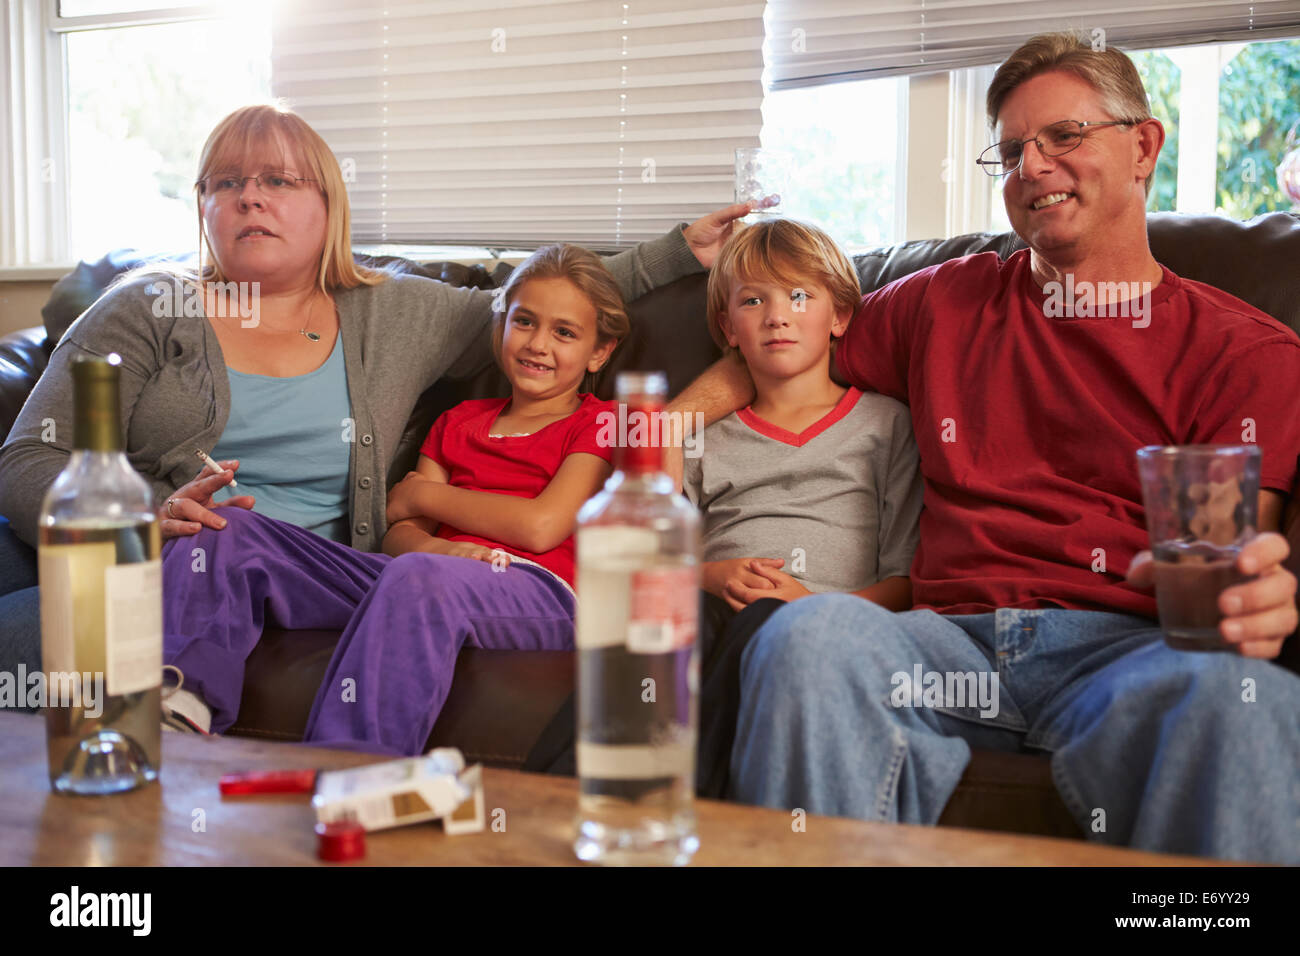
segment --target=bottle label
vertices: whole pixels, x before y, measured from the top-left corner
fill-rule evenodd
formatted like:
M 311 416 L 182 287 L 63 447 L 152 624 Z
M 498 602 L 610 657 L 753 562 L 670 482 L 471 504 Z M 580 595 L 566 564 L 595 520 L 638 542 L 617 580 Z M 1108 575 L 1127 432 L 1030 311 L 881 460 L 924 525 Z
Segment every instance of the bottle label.
M 47 673 L 67 673 L 75 671 L 100 674 L 105 670 L 103 652 L 103 592 L 104 570 L 116 562 L 116 547 L 111 541 L 71 545 L 42 544 L 38 552 L 42 637 L 42 668 Z
M 576 764 L 580 777 L 608 780 L 652 780 L 675 776 L 685 777 L 694 771 L 696 754 L 696 738 L 694 733 L 683 728 L 680 737 L 654 745 L 637 744 L 615 745 L 600 744 L 577 739 L 576 744 Z
M 105 569 L 106 689 L 112 695 L 133 693 L 160 686 L 162 677 L 162 567 L 160 559 L 150 561 L 114 566 Z
M 630 613 L 627 628 L 626 646 L 630 653 L 665 653 L 691 646 L 697 638 L 698 613 L 697 573 L 694 567 L 640 570 L 632 573 L 630 585 Z

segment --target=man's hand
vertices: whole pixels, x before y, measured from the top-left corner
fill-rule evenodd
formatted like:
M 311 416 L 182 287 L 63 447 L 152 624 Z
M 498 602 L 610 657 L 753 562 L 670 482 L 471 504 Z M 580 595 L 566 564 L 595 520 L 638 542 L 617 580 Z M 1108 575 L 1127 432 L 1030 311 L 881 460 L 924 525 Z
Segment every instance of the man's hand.
M 1254 580 L 1227 588 L 1220 594 L 1218 604 L 1224 618 L 1220 624 L 1220 633 L 1242 656 L 1269 659 L 1278 657 L 1285 639 L 1297 628 L 1298 616 L 1295 601 L 1297 586 L 1296 577 L 1281 565 L 1291 552 L 1286 538 L 1274 532 L 1263 532 L 1250 540 L 1242 549 L 1236 567 L 1244 575 L 1258 575 Z M 1135 555 L 1127 575 L 1128 582 L 1137 588 L 1151 588 L 1154 583 L 1154 564 L 1150 550 Z
M 765 205 L 773 197 L 766 197 L 762 203 L 755 201 L 731 205 L 708 214 L 686 227 L 684 237 L 699 262 L 706 268 L 711 268 L 725 242 L 735 230 L 737 220 Z

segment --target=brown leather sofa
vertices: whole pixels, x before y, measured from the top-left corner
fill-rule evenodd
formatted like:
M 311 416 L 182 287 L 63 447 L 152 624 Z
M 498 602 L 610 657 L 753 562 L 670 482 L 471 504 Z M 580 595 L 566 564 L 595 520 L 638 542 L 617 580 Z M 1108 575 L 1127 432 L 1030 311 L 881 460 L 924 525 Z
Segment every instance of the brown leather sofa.
M 455 745 L 471 760 L 513 769 L 522 766 L 539 734 L 573 690 L 573 656 L 566 652 L 521 652 L 466 649 L 459 657 L 452 691 L 427 745 Z M 1277 213 L 1243 223 L 1218 217 L 1153 214 L 1149 217 L 1150 244 L 1157 258 L 1178 274 L 1225 289 L 1300 331 L 1300 216 Z M 1077 838 L 1083 836 L 1053 788 L 1049 760 L 1041 755 L 976 751 L 939 824 Z M 268 630 L 248 661 L 239 721 L 229 733 L 288 741 L 299 740 L 339 632 Z M 666 369 L 673 394 L 680 390 L 718 355 L 703 322 L 705 276 L 682 279 L 631 304 L 633 331 L 598 380 L 597 393 L 608 398 L 619 369 Z M 1014 234 L 976 234 L 944 240 L 913 241 L 872 250 L 854 257 L 864 292 L 948 258 L 990 250 L 1005 256 L 1024 245 Z M 43 327 L 0 338 L 0 440 L 4 437 L 28 392 L 45 366 L 49 336 Z M 44 313 L 47 327 L 57 336 L 130 258 L 116 253 L 98 264 L 85 264 L 61 282 Z M 493 368 L 468 383 L 441 383 L 423 397 L 402 446 L 413 450 L 438 412 L 463 399 L 507 394 L 505 379 Z M 482 268 L 385 260 L 393 266 L 461 285 L 492 287 L 504 280 L 506 269 L 489 276 Z M 1284 648 L 1283 663 L 1300 674 L 1300 641 L 1293 638 Z

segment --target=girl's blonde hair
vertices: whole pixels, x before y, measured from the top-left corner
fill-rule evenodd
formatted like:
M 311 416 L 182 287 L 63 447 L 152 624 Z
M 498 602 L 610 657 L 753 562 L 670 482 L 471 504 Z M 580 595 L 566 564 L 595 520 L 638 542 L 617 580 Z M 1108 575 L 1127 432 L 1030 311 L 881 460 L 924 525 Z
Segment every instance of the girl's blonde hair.
M 817 227 L 791 219 L 776 218 L 759 221 L 736 232 L 727 240 L 710 272 L 707 287 L 707 320 L 713 340 L 726 352 L 729 346 L 718 317 L 726 312 L 733 285 L 746 280 L 764 280 L 786 286 L 793 290 L 814 279 L 828 290 L 837 311 L 846 309 L 852 314 L 861 301 L 859 278 L 851 261 L 829 236 Z
M 596 311 L 597 345 L 622 340 L 630 331 L 630 321 L 619 287 L 599 256 L 581 247 L 569 244 L 556 244 L 539 248 L 515 268 L 502 288 L 493 322 L 492 347 L 498 364 L 503 365 L 502 352 L 506 318 L 512 303 L 525 282 L 535 279 L 561 278 L 570 281 L 590 302 Z M 595 376 L 589 372 L 584 380 L 583 389 L 591 392 Z
M 359 266 L 353 260 L 350 238 L 350 206 L 340 167 L 325 141 L 303 119 L 281 105 L 261 104 L 239 108 L 220 121 L 208 138 L 201 153 L 195 190 L 199 224 L 199 272 L 204 280 L 223 282 L 228 280 L 212 253 L 203 224 L 202 204 L 209 175 L 243 170 L 248 161 L 278 149 L 277 168 L 287 168 L 289 158 L 295 160 L 299 175 L 315 183 L 302 184 L 302 188 L 318 188 L 326 204 L 327 218 L 326 238 L 318 274 L 318 286 L 324 291 L 376 284 L 388 278 L 388 273 Z

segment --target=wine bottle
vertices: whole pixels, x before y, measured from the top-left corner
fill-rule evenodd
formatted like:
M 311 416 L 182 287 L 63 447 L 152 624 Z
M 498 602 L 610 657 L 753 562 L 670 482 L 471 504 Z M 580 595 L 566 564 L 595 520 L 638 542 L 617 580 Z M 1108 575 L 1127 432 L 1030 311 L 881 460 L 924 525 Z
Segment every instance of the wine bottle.
M 686 864 L 699 846 L 693 803 L 697 727 L 700 521 L 697 511 L 676 490 L 663 465 L 665 377 L 662 373 L 621 373 L 617 379 L 618 410 L 615 470 L 603 489 L 580 509 L 576 534 L 577 762 L 580 790 L 575 853 L 590 862 Z
M 149 484 L 133 469 L 124 454 L 119 395 L 120 358 L 115 353 L 107 358 L 84 358 L 73 362 L 74 434 L 72 456 L 46 494 L 40 515 L 38 556 L 48 764 L 54 791 L 79 794 L 106 794 L 129 790 L 158 778 L 161 757 L 162 581 L 159 528 Z

